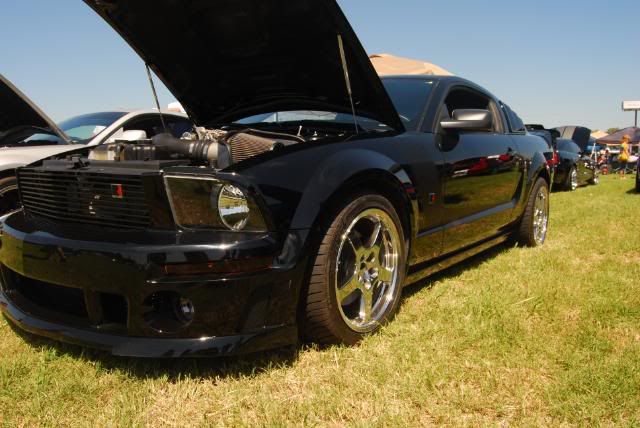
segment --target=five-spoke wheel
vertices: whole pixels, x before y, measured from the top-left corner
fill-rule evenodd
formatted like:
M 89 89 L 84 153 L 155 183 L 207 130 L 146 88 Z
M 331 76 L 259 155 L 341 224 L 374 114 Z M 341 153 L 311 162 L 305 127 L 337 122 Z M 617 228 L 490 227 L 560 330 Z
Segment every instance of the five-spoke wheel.
M 369 332 L 382 320 L 398 286 L 398 261 L 400 250 L 400 238 L 398 230 L 390 216 L 381 209 L 369 209 L 358 215 L 342 236 L 336 260 L 336 293 L 339 310 L 345 322 L 354 330 L 360 332 Z
M 406 264 L 406 246 L 402 224 L 395 208 L 388 199 L 372 192 L 352 197 L 350 202 L 338 209 L 328 226 L 318 250 L 310 280 L 306 303 L 305 335 L 312 341 L 323 344 L 343 343 L 354 344 L 366 335 L 374 332 L 392 318 L 398 307 Z

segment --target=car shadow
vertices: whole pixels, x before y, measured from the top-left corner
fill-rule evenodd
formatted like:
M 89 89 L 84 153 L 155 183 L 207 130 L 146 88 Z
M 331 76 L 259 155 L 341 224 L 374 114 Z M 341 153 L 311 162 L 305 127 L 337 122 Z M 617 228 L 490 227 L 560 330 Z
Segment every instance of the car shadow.
M 222 378 L 227 379 L 237 379 L 260 374 L 276 368 L 291 367 L 302 350 L 308 346 L 290 346 L 274 350 L 254 354 L 231 357 L 169 359 L 123 357 L 113 356 L 106 352 L 60 342 L 31 334 L 21 330 L 8 321 L 12 330 L 24 340 L 26 344 L 37 351 L 54 355 L 59 358 L 68 357 L 81 362 L 87 362 L 102 370 L 119 372 L 141 380 L 148 379 L 166 379 L 170 382 L 175 382 L 186 377 L 202 379 Z
M 310 349 L 323 349 L 315 345 L 301 344 L 255 354 L 231 357 L 171 359 L 150 359 L 112 356 L 106 352 L 60 342 L 34 335 L 17 328 L 9 321 L 10 328 L 37 352 L 52 353 L 57 357 L 68 357 L 83 362 L 87 362 L 103 370 L 119 372 L 138 379 L 166 379 L 170 382 L 175 382 L 186 377 L 202 379 L 222 378 L 227 379 L 237 379 L 260 374 L 277 368 L 292 367 L 301 352 Z M 429 290 L 440 281 L 453 278 L 460 275 L 465 271 L 475 268 L 487 260 L 498 256 L 509 249 L 513 244 L 504 243 L 486 250 L 468 259 L 415 283 L 406 286 L 403 291 L 403 299 L 425 290 Z
M 492 259 L 507 251 L 515 245 L 508 241 L 485 250 L 469 258 L 451 266 L 426 278 L 411 284 L 406 285 L 403 291 L 403 298 L 408 298 L 424 290 L 431 290 L 438 282 L 456 277 L 471 269 L 479 267 L 483 263 L 490 259 Z

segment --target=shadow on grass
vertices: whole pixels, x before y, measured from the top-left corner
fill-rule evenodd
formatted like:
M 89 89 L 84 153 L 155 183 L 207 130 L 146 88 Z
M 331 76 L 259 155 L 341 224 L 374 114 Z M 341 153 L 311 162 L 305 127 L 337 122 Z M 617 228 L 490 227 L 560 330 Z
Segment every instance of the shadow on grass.
M 235 379 L 253 376 L 281 367 L 291 367 L 297 359 L 299 353 L 307 347 L 299 346 L 290 346 L 279 349 L 254 354 L 231 357 L 201 358 L 186 358 L 166 359 L 121 357 L 113 356 L 106 352 L 60 342 L 23 331 L 7 321 L 12 330 L 35 350 L 47 354 L 53 354 L 56 358 L 69 357 L 79 361 L 90 363 L 100 370 L 115 371 L 140 380 L 149 379 L 163 379 L 173 383 L 186 378 L 209 379 Z
M 403 293 L 403 298 L 410 297 L 419 292 L 426 289 L 430 290 L 437 282 L 454 278 L 471 269 L 477 268 L 483 263 L 500 255 L 514 246 L 510 241 L 494 246 L 454 265 L 414 283 L 405 286 Z
M 152 359 L 116 357 L 105 352 L 59 342 L 25 332 L 15 327 L 12 323 L 8 322 L 12 330 L 26 341 L 28 345 L 40 352 L 53 354 L 57 357 L 68 357 L 89 363 L 102 370 L 119 372 L 138 379 L 163 379 L 173 383 L 186 378 L 209 379 L 235 379 L 255 376 L 277 368 L 290 367 L 297 361 L 300 352 L 307 349 L 323 349 L 302 344 L 245 356 L 208 358 L 160 359 Z M 470 258 L 418 282 L 406 286 L 403 292 L 403 298 L 407 298 L 425 289 L 429 290 L 439 281 L 456 277 L 466 271 L 477 267 L 487 260 L 498 256 L 513 245 L 504 243 L 480 253 Z

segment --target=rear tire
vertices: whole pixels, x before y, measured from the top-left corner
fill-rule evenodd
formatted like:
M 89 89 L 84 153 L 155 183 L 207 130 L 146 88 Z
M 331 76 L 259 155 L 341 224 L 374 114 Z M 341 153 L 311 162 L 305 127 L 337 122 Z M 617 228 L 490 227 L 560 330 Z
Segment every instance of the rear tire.
M 526 206 L 524 214 L 515 236 L 516 240 L 521 246 L 534 247 L 542 246 L 545 242 L 548 229 L 549 215 L 549 187 L 546 181 L 542 178 L 538 178 L 535 183 Z
M 20 203 L 18 191 L 17 181 L 15 177 L 8 177 L 0 179 L 0 216 L 4 215 L 12 211 L 16 210 L 20 208 Z
M 597 168 L 593 170 L 593 175 L 592 179 L 589 180 L 589 183 L 593 185 L 598 185 L 599 183 L 599 172 Z
M 406 266 L 406 249 L 402 224 L 396 211 L 391 203 L 381 195 L 365 192 L 356 196 L 336 210 L 337 214 L 326 228 L 315 258 L 309 284 L 305 307 L 304 333 L 307 340 L 323 345 L 340 344 L 356 344 L 364 337 L 377 331 L 395 316 L 399 305 Z

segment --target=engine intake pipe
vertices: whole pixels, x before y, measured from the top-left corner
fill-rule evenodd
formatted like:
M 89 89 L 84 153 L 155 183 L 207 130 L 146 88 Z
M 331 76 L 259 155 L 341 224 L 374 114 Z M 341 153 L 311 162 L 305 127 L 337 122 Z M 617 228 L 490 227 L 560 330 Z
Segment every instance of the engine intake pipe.
M 169 133 L 155 135 L 151 140 L 154 146 L 164 148 L 170 152 L 180 154 L 195 162 L 214 164 L 219 168 L 225 168 L 229 166 L 231 162 L 231 157 L 228 147 L 224 144 L 214 141 L 192 140 L 184 140 L 176 138 Z

